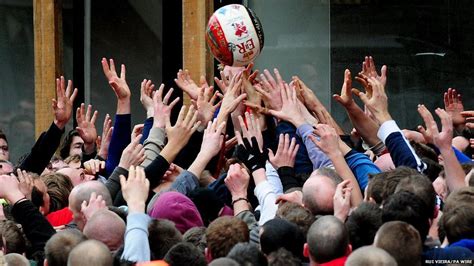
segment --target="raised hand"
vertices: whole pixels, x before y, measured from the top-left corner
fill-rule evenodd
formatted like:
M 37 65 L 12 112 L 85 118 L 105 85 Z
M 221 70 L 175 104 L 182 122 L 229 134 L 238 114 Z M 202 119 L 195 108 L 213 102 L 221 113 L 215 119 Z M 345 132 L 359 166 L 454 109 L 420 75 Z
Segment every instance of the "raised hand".
M 279 111 L 282 107 L 282 92 L 284 89 L 284 82 L 278 70 L 275 67 L 274 72 L 276 79 L 276 81 L 273 77 L 270 72 L 265 68 L 264 73 L 260 75 L 261 83 L 261 87 L 257 86 L 253 87 L 262 95 L 262 99 L 264 102 L 266 107 L 270 109 Z
M 129 87 L 126 81 L 126 69 L 124 64 L 121 65 L 120 77 L 117 73 L 115 67 L 114 60 L 110 59 L 108 63 L 106 58 L 102 58 L 102 65 L 103 71 L 111 87 L 116 95 L 118 100 L 129 100 L 131 95 Z
M 418 131 L 422 134 L 424 139 L 426 143 L 429 143 L 434 144 L 433 135 L 433 129 L 431 126 L 431 121 L 435 121 L 432 115 L 428 109 L 423 105 L 418 105 L 418 112 L 425 122 L 426 128 L 426 129 L 421 125 L 417 126 Z
M 155 85 L 153 84 L 151 80 L 144 79 L 141 84 L 140 95 L 140 100 L 147 113 L 147 118 L 152 117 L 154 114 L 154 109 L 153 94 Z
M 23 170 L 17 169 L 17 175 L 19 182 L 19 190 L 24 194 L 27 199 L 31 200 L 32 191 L 34 186 L 34 182 L 32 176 L 25 171 Z
M 363 102 L 369 110 L 374 116 L 380 126 L 384 122 L 392 119 L 388 111 L 388 98 L 385 92 L 384 84 L 378 79 L 373 77 L 368 77 L 367 79 L 368 83 L 371 87 L 372 91 L 372 95 L 370 98 L 368 93 L 358 92 L 358 95 Z
M 120 177 L 120 182 L 123 196 L 127 203 L 129 209 L 129 213 L 143 213 L 145 210 L 145 203 L 148 197 L 149 193 L 149 189 L 150 185 L 148 180 L 142 167 L 137 167 L 131 166 L 129 170 L 128 178 L 127 179 L 122 174 Z
M 126 169 L 130 168 L 130 166 L 135 166 L 139 165 L 144 161 L 146 157 L 145 152 L 143 145 L 140 144 L 140 140 L 142 136 L 141 134 L 132 139 L 131 143 L 126 147 L 122 153 L 119 164 L 118 166 L 123 168 Z
M 97 132 L 95 125 L 96 119 L 97 119 L 98 111 L 94 111 L 91 118 L 92 109 L 92 105 L 88 105 L 87 112 L 85 112 L 85 106 L 83 102 L 76 112 L 76 117 L 78 125 L 76 128 L 81 138 L 83 139 L 85 152 L 88 154 L 92 153 L 94 150 L 96 141 L 98 137 Z
M 113 130 L 112 123 L 112 119 L 111 119 L 109 114 L 106 114 L 104 121 L 103 126 L 102 136 L 99 136 L 96 143 L 99 151 L 98 150 L 98 155 L 105 160 L 107 159 L 108 155 L 109 146 L 111 141 Z
M 365 75 L 366 76 L 370 78 L 374 78 L 377 79 L 385 88 L 387 77 L 387 66 L 383 65 L 380 72 L 380 76 L 377 72 L 374 60 L 373 60 L 372 56 L 366 56 L 364 61 L 362 64 L 362 70 L 359 74 Z
M 90 197 L 89 202 L 85 201 L 82 202 L 81 207 L 81 211 L 85 217 L 86 221 L 90 220 L 94 214 L 103 209 L 107 209 L 106 203 L 101 194 L 97 196 L 96 192 L 92 192 L 91 196 Z
M 136 124 L 132 130 L 131 137 L 131 139 L 137 138 L 136 137 L 139 135 L 143 133 L 144 125 L 145 124 L 137 124 L 137 126 Z
M 238 164 L 233 164 L 229 166 L 226 178 L 225 177 L 224 181 L 232 196 L 232 201 L 240 198 L 247 198 L 247 189 L 249 184 L 250 176 L 244 168 Z
M 344 180 L 344 181 L 338 184 L 333 198 L 334 212 L 334 216 L 341 220 L 343 222 L 345 222 L 348 216 L 351 206 L 351 197 L 352 189 L 350 180 Z
M 281 91 L 282 106 L 280 110 L 271 109 L 269 112 L 272 115 L 278 118 L 289 122 L 293 124 L 297 128 L 306 122 L 299 108 L 298 100 L 296 94 L 295 90 L 289 88 L 288 84 L 284 83 L 284 87 Z
M 444 103 L 446 112 L 452 117 L 453 124 L 455 128 L 461 130 L 464 128 L 465 119 L 462 115 L 461 112 L 465 111 L 464 110 L 464 106 L 463 106 L 461 94 L 457 93 L 456 89 L 449 88 L 447 92 L 444 93 Z
M 105 161 L 103 161 L 95 159 L 92 159 L 85 162 L 84 163 L 84 173 L 90 175 L 94 176 L 99 173 L 103 170 L 105 169 Z
M 439 108 L 436 109 L 435 112 L 441 120 L 442 128 L 441 133 L 438 128 L 438 127 L 431 114 L 424 106 L 420 106 L 418 110 L 424 121 L 427 129 L 424 131 L 426 140 L 428 131 L 431 139 L 432 137 L 432 143 L 436 145 L 441 151 L 449 151 L 452 149 L 453 127 L 451 116 L 444 110 Z
M 159 88 L 155 93 L 153 97 L 154 105 L 154 122 L 153 126 L 160 128 L 165 128 L 166 124 L 166 117 L 170 116 L 173 108 L 178 102 L 180 98 L 178 97 L 169 104 L 169 100 L 173 92 L 173 88 L 170 89 L 163 99 L 164 83 Z
M 474 130 L 474 111 L 468 110 L 470 111 L 465 111 L 461 112 L 461 115 L 466 118 L 465 119 L 467 123 L 466 122 L 466 127 L 467 127 L 472 130 L 473 128 Z
M 56 80 L 56 99 L 52 99 L 52 105 L 54 116 L 54 122 L 58 128 L 63 129 L 66 125 L 70 119 L 72 115 L 73 103 L 76 97 L 78 92 L 77 88 L 73 90 L 72 80 L 69 80 L 68 83 L 67 88 L 65 84 L 65 80 L 63 76 Z
M 221 149 L 224 139 L 224 132 L 226 124 L 227 123 L 223 122 L 219 125 L 217 123 L 217 119 L 212 120 L 214 121 L 209 121 L 206 129 L 205 129 L 200 153 L 204 152 L 207 154 L 207 158 L 211 159 L 213 157 L 218 154 Z
M 277 198 L 275 204 L 283 203 L 287 202 L 291 202 L 296 203 L 300 205 L 303 205 L 303 195 L 301 191 L 294 191 L 289 193 L 288 193 L 277 196 Z
M 242 84 L 243 83 L 242 76 L 242 72 L 240 72 L 240 73 L 234 76 L 230 82 L 227 90 L 225 94 L 224 95 L 221 106 L 221 111 L 227 118 L 227 115 L 233 112 L 241 102 L 245 99 L 247 95 L 244 93 L 241 94 Z
M 25 195 L 20 191 L 18 178 L 13 175 L 0 175 L 0 198 L 4 198 L 8 200 L 11 205 L 15 204 L 16 203 L 25 197 Z
M 333 98 L 339 103 L 346 108 L 349 107 L 355 103 L 352 97 L 352 83 L 351 72 L 347 69 L 346 68 L 344 75 L 344 82 L 341 90 L 341 94 L 340 95 L 336 94 L 333 95 Z
M 220 101 L 215 103 L 219 95 L 218 91 L 213 92 L 214 90 L 212 86 L 204 86 L 199 92 L 197 100 L 191 100 L 192 104 L 196 107 L 198 114 L 198 121 L 201 121 L 201 125 L 207 125 L 208 122 L 212 120 L 217 109 L 222 102 Z
M 258 118 L 256 119 L 248 113 L 246 114 L 247 127 L 245 124 L 241 116 L 239 116 L 239 120 L 242 131 L 242 136 L 240 132 L 236 131 L 235 134 L 239 143 L 238 148 L 238 153 L 237 157 L 243 162 L 252 173 L 257 170 L 262 168 L 265 169 L 266 157 L 266 153 L 263 152 L 263 139 L 260 128 Z
M 311 135 L 309 137 L 315 144 L 320 149 L 330 158 L 337 155 L 340 155 L 339 142 L 340 139 L 339 136 L 334 128 L 328 125 L 324 124 L 317 124 L 314 133 L 321 138 L 318 140 L 315 136 Z
M 207 84 L 207 82 L 204 76 L 200 76 L 200 82 L 201 86 L 198 86 L 191 77 L 191 76 L 188 70 L 184 70 L 184 71 L 180 69 L 177 74 L 177 78 L 175 79 L 174 80 L 178 87 L 182 90 L 187 94 L 188 94 L 191 99 L 196 100 L 198 99 L 198 95 L 201 90 L 202 85 Z
M 192 104 L 186 113 L 186 106 L 183 106 L 180 111 L 176 123 L 172 127 L 169 114 L 166 117 L 166 133 L 168 137 L 168 141 L 167 146 L 170 145 L 170 146 L 180 150 L 186 145 L 192 135 L 197 129 L 200 124 L 200 121 L 197 121 L 197 112 Z
M 279 142 L 277 151 L 275 155 L 271 149 L 268 149 L 269 154 L 269 160 L 275 169 L 286 166 L 287 167 L 294 167 L 296 154 L 299 148 L 299 144 L 296 144 L 296 139 L 294 138 L 290 139 L 289 134 L 280 134 L 279 138 Z

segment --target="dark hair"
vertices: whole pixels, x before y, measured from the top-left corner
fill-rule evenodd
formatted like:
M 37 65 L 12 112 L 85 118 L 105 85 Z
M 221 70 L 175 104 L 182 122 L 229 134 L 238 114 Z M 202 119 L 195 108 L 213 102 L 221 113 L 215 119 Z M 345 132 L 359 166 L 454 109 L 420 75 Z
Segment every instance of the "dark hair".
M 77 130 L 73 129 L 71 130 L 70 130 L 64 139 L 60 148 L 59 153 L 59 154 L 62 159 L 67 159 L 65 158 L 69 157 L 70 147 L 75 136 L 80 136 Z
M 303 247 L 305 242 L 305 238 L 303 233 L 295 224 L 283 219 L 276 218 L 266 222 L 262 227 L 263 231 L 260 236 L 260 243 L 261 249 L 264 254 L 269 254 L 272 252 L 277 250 L 282 247 L 293 253 L 294 256 L 301 258 L 303 257 Z
M 292 253 L 284 248 L 281 248 L 271 253 L 267 256 L 269 266 L 300 266 L 301 264 L 301 260 L 293 255 Z
M 380 173 L 377 175 L 382 175 L 384 184 L 383 188 L 382 197 L 382 201 L 384 201 L 390 196 L 395 193 L 396 188 L 399 183 L 402 179 L 412 175 L 416 175 L 419 174 L 416 170 L 405 166 L 400 166 L 402 167 L 397 167 L 396 169 L 386 172 Z
M 432 212 L 424 202 L 422 199 L 410 192 L 404 191 L 400 191 L 389 197 L 383 207 L 382 214 L 382 222 L 397 221 L 403 221 L 415 227 L 418 231 L 423 242 L 426 238 L 430 227 L 430 223 L 429 221 L 432 216 Z
M 449 211 L 443 213 L 440 220 L 440 227 L 442 227 L 450 244 L 457 242 L 463 239 L 474 239 L 474 207 L 471 202 L 470 204 L 460 204 L 460 205 L 450 209 Z
M 276 216 L 277 217 L 284 219 L 297 225 L 302 232 L 305 237 L 309 229 L 309 228 L 315 220 L 314 215 L 310 211 L 299 204 L 291 202 L 285 202 L 280 204 L 277 211 Z
M 384 178 L 384 174 L 380 173 L 378 174 L 369 174 L 369 180 L 366 191 L 366 196 L 368 199 L 371 198 L 375 201 L 376 204 L 382 204 L 383 200 L 383 196 Z
M 193 227 L 186 231 L 183 235 L 183 241 L 186 242 L 193 244 L 195 246 L 204 254 L 205 249 L 207 245 L 206 240 L 206 227 Z
M 8 141 L 6 136 L 2 130 L 0 128 L 0 139 L 4 139 L 5 141 L 5 143 L 6 141 L 8 145 Z
M 474 203 L 474 187 L 463 187 L 451 193 L 447 198 L 445 202 L 443 211 L 447 213 L 450 209 L 454 209 L 457 205 L 458 206 L 462 204 L 472 204 L 473 201 Z
M 204 256 L 200 251 L 200 250 L 190 243 L 182 242 L 175 245 L 168 251 L 164 257 L 164 261 L 165 261 L 171 266 L 179 266 L 183 265 L 196 266 L 206 266 L 207 262 Z
M 431 211 L 431 217 L 435 218 L 434 217 L 436 204 L 436 193 L 433 186 L 431 181 L 425 176 L 421 174 L 414 174 L 402 179 L 397 186 L 395 192 L 403 191 L 407 191 L 412 193 L 422 199 L 427 206 L 429 211 Z
M 249 242 L 249 230 L 246 223 L 236 217 L 224 216 L 218 218 L 212 222 L 209 226 L 206 231 L 206 236 L 208 251 L 211 255 L 213 259 L 227 256 L 228 252 L 232 249 L 232 247 L 238 243 L 243 242 Z
M 0 222 L 0 235 L 4 237 L 6 243 L 5 247 L 6 249 L 6 254 L 11 253 L 16 253 L 23 254 L 26 250 L 26 240 L 23 234 L 21 229 L 19 228 L 15 222 L 9 220 L 5 220 Z M 3 240 L 2 243 L 3 245 Z
M 197 188 L 190 192 L 188 196 L 193 202 L 196 206 L 200 214 L 205 226 L 208 226 L 212 221 L 216 219 L 219 215 L 220 210 L 225 206 L 221 199 L 217 196 L 215 191 L 208 188 Z
M 421 265 L 422 244 L 419 232 L 411 225 L 405 222 L 398 221 L 384 223 L 377 233 L 374 245 L 385 250 L 397 261 L 398 265 Z
M 311 258 L 317 263 L 322 263 L 330 261 L 343 256 L 346 254 L 349 243 L 349 236 L 345 225 L 337 218 L 328 214 L 327 216 L 323 216 L 316 220 L 310 228 L 307 237 L 307 242 Z
M 182 241 L 182 236 L 178 229 L 175 227 L 174 223 L 168 220 L 162 219 L 153 219 L 148 226 L 149 234 L 148 238 L 151 252 L 154 260 L 159 260 L 163 258 L 172 246 Z
M 73 229 L 68 229 L 59 232 L 52 236 L 47 242 L 45 246 L 45 257 L 47 260 L 49 266 L 59 266 L 67 264 L 68 256 L 72 249 L 80 243 L 86 240 L 86 238 L 79 230 Z
M 267 260 L 263 253 L 259 249 L 257 245 L 253 243 L 238 243 L 231 249 L 227 256 L 229 258 L 233 259 L 241 265 L 263 266 L 267 266 Z
M 376 233 L 379 228 L 382 224 L 382 211 L 377 204 L 369 202 L 363 202 L 354 210 L 348 218 L 346 224 L 349 233 L 349 237 L 352 248 L 354 250 L 360 247 L 372 244 Z

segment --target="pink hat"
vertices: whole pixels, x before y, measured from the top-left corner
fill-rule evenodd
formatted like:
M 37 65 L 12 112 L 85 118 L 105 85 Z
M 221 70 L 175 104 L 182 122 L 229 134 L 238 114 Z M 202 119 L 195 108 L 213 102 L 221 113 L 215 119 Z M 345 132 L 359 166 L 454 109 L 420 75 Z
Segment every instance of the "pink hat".
M 158 197 L 148 214 L 153 218 L 167 219 L 175 223 L 176 228 L 183 234 L 189 229 L 195 227 L 200 227 L 204 225 L 202 219 L 198 210 L 194 203 L 190 199 L 184 195 L 178 192 L 165 192 Z

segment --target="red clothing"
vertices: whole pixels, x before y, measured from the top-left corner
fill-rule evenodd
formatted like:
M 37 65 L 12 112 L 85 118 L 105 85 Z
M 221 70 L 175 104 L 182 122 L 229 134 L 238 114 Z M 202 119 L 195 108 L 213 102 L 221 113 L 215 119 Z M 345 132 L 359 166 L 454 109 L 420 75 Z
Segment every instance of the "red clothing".
M 46 218 L 53 227 L 55 227 L 69 224 L 73 219 L 73 214 L 71 210 L 67 207 L 60 210 L 50 213 L 46 216 Z
M 343 256 L 345 257 L 341 257 L 325 263 L 320 264 L 320 266 L 344 266 L 346 259 L 347 261 L 348 256 Z

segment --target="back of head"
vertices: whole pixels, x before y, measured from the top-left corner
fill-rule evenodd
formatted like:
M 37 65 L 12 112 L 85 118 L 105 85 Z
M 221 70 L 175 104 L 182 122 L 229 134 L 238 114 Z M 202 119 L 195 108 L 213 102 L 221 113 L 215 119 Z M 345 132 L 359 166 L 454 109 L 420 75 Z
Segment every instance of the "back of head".
M 381 176 L 382 178 L 383 183 L 383 187 L 381 195 L 382 201 L 383 202 L 390 196 L 395 193 L 396 188 L 398 184 L 402 179 L 411 175 L 415 175 L 419 173 L 417 171 L 413 169 L 408 167 L 402 166 L 403 167 L 398 167 L 395 169 L 387 172 L 383 172 L 376 175 L 374 176 Z
M 297 257 L 296 257 L 289 251 L 283 248 L 278 249 L 278 250 L 273 252 L 268 255 L 267 254 L 268 264 L 270 266 L 300 266 L 301 264 L 301 260 Z
M 420 235 L 416 229 L 408 223 L 400 221 L 392 221 L 384 224 L 377 232 L 374 242 L 374 246 L 384 249 L 386 251 L 397 261 L 398 265 L 421 265 L 422 245 Z
M 303 186 L 302 190 L 303 194 L 303 205 L 314 215 L 329 215 L 333 213 L 333 198 L 335 193 L 336 187 L 338 183 L 342 182 L 342 179 L 336 175 L 332 175 L 326 170 L 319 169 L 314 171 L 310 177 L 306 181 Z M 319 173 L 326 173 L 329 175 L 323 175 Z
M 203 226 L 204 224 L 197 208 L 194 204 L 189 198 L 182 194 L 178 192 L 165 192 L 160 195 L 156 200 L 153 206 L 149 212 L 150 216 L 157 219 L 167 219 L 175 223 L 176 228 L 183 234 L 190 228 L 195 227 Z
M 435 213 L 436 203 L 436 193 L 433 186 L 431 181 L 427 177 L 422 174 L 417 173 L 404 178 L 400 181 L 396 188 L 395 193 L 401 191 L 407 191 L 412 193 L 422 199 L 431 212 L 433 219 L 436 212 Z
M 52 236 L 47 242 L 45 248 L 45 258 L 48 262 L 48 266 L 59 266 L 67 264 L 69 254 L 73 248 L 87 239 L 84 236 L 79 230 L 74 229 L 70 229 L 61 231 Z
M 30 266 L 30 262 L 23 256 L 19 254 L 15 253 L 12 253 L 5 255 L 5 262 L 6 262 L 8 266 Z
M 463 239 L 474 239 L 474 207 L 471 202 L 471 205 L 466 204 L 462 204 L 459 206 L 450 208 L 448 211 L 443 213 L 440 220 L 440 227 L 443 229 L 450 244 L 457 242 Z
M 68 199 L 69 195 L 73 188 L 73 185 L 69 177 L 60 173 L 50 173 L 41 176 L 41 178 L 45 184 L 47 188 L 48 193 L 50 197 L 50 211 L 52 212 L 68 207 Z
M 83 265 L 94 266 L 107 266 L 113 264 L 113 259 L 111 254 L 109 250 L 106 245 L 98 241 L 94 240 L 87 240 L 74 247 L 69 255 L 67 263 L 68 266 L 79 266 Z
M 199 249 L 198 249 L 193 245 L 189 243 L 182 242 L 173 246 L 168 252 L 163 259 L 171 266 L 179 266 L 183 265 L 194 266 L 206 266 L 207 262 L 204 256 Z
M 194 227 L 190 229 L 184 234 L 183 235 L 183 241 L 186 242 L 193 244 L 195 246 L 204 254 L 205 249 L 207 245 L 206 239 L 205 234 L 206 236 L 206 227 Z
M 358 249 L 349 256 L 345 264 L 347 266 L 397 266 L 396 260 L 388 253 L 383 249 L 372 246 L 366 246 Z
M 227 257 L 233 259 L 241 265 L 263 266 L 267 266 L 267 260 L 264 254 L 260 250 L 256 244 L 252 243 L 239 243 L 234 246 L 228 254 Z
M 262 252 L 267 255 L 274 251 L 275 251 L 282 247 L 293 253 L 294 256 L 299 257 L 303 257 L 303 248 L 305 241 L 304 235 L 300 229 L 294 224 L 290 222 L 283 219 L 276 218 L 266 222 L 262 227 L 262 232 L 260 236 L 260 244 Z
M 153 259 L 158 260 L 163 258 L 169 250 L 172 247 L 182 241 L 182 236 L 175 226 L 173 222 L 163 219 L 153 219 L 148 226 L 149 234 L 148 238 L 151 251 Z
M 69 206 L 72 211 L 80 211 L 82 202 L 84 201 L 88 202 L 90 198 L 91 194 L 95 192 L 98 196 L 101 195 L 107 206 L 112 205 L 112 201 L 110 193 L 106 186 L 102 183 L 98 181 L 89 181 L 84 183 L 80 184 L 73 188 L 70 194 L 70 199 Z
M 382 214 L 382 221 L 385 223 L 391 221 L 403 221 L 415 227 L 419 232 L 422 242 L 426 239 L 430 226 L 430 219 L 432 216 L 432 212 L 422 200 L 411 192 L 402 191 L 397 193 L 396 193 L 389 197 L 383 207 Z
M 222 257 L 217 259 L 216 259 L 212 261 L 212 262 L 207 265 L 211 266 L 239 266 L 241 265 L 234 260 L 226 257 Z
M 219 217 L 219 213 L 224 206 L 224 204 L 221 199 L 217 196 L 215 191 L 208 188 L 197 188 L 192 191 L 188 195 L 197 208 L 201 216 L 205 226 L 208 226 L 215 218 Z
M 451 193 L 446 200 L 445 203 L 443 211 L 448 212 L 449 210 L 461 205 L 466 204 L 472 204 L 474 201 L 474 187 L 464 187 L 462 188 L 457 190 Z
M 365 200 L 368 201 L 371 199 L 377 204 L 382 204 L 383 200 L 384 180 L 384 178 L 386 174 L 383 172 L 382 173 L 376 174 L 370 174 L 369 176 L 369 180 L 368 184 L 366 188 L 365 196 Z
M 276 216 L 277 217 L 284 219 L 297 225 L 301 230 L 305 237 L 309 229 L 309 228 L 315 220 L 314 215 L 310 211 L 299 204 L 291 202 L 287 202 L 280 204 L 277 211 Z
M 224 216 L 225 217 L 220 217 L 213 221 L 209 226 L 206 231 L 206 237 L 208 253 L 212 259 L 214 259 L 227 256 L 227 255 L 234 245 L 241 242 L 249 242 L 249 230 L 245 222 L 238 218 L 234 217 Z
M 382 224 L 382 211 L 377 204 L 368 202 L 362 202 L 351 214 L 348 218 L 346 224 L 349 234 L 350 241 L 353 250 L 363 246 L 372 244 L 377 231 Z
M 104 209 L 96 212 L 87 222 L 83 230 L 84 235 L 89 239 L 94 239 L 106 244 L 110 251 L 114 251 L 120 248 L 123 244 L 125 229 L 126 226 L 124 222 L 118 215 L 111 211 L 106 209 Z
M 327 262 L 344 256 L 350 251 L 349 242 L 349 238 L 347 230 L 344 224 L 340 220 L 333 216 L 324 216 L 316 220 L 310 228 L 307 237 L 307 244 L 309 251 L 309 257 L 312 262 L 321 263 Z
M 26 250 L 26 240 L 21 230 L 16 223 L 10 220 L 5 220 L 0 222 L 0 235 L 4 238 L 5 246 L 4 244 L 6 254 L 13 253 L 23 254 Z

